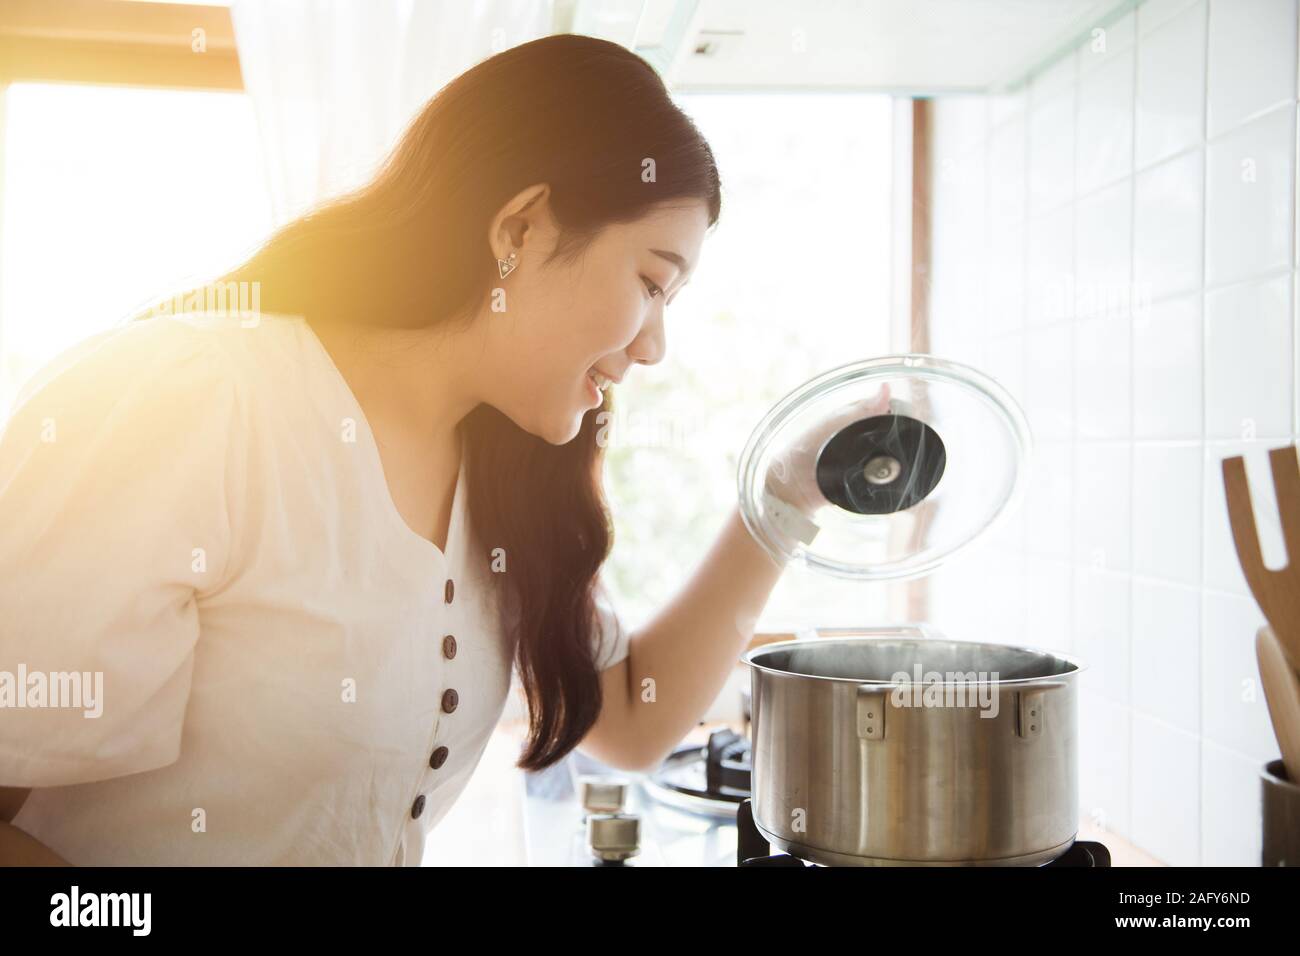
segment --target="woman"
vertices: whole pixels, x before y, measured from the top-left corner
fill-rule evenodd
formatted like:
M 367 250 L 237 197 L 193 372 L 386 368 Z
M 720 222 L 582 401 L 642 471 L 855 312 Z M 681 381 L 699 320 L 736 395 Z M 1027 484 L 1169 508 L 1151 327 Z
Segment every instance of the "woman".
M 153 315 L 88 340 L 41 375 L 0 439 L 0 670 L 28 674 L 0 727 L 0 859 L 81 864 L 419 864 L 425 837 L 464 787 L 503 708 L 513 663 L 527 697 L 530 723 L 519 766 L 538 770 L 579 746 L 615 768 L 651 768 L 692 728 L 730 673 L 781 570 L 732 514 L 683 590 L 633 637 L 618 624 L 597 576 L 612 544 L 599 475 L 610 384 L 665 354 L 664 310 L 698 267 L 703 239 L 720 214 L 719 176 L 709 147 L 645 61 L 609 42 L 568 34 L 526 43 L 478 64 L 432 98 L 371 185 L 284 227 L 218 287 L 256 290 L 259 315 L 206 311 Z M 810 492 L 774 481 L 797 517 Z M 55 686 L 80 677 L 79 694 L 56 701 Z

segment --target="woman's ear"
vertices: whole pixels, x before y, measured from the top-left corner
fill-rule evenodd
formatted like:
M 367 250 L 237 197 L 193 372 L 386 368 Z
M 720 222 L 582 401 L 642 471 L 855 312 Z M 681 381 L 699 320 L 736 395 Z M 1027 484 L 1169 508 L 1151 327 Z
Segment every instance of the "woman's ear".
M 494 254 L 499 258 L 506 258 L 510 252 L 522 249 L 529 238 L 535 238 L 534 227 L 542 223 L 544 218 L 549 216 L 548 202 L 550 193 L 549 184 L 537 184 L 528 187 L 514 196 L 499 210 L 490 227 L 489 242 Z

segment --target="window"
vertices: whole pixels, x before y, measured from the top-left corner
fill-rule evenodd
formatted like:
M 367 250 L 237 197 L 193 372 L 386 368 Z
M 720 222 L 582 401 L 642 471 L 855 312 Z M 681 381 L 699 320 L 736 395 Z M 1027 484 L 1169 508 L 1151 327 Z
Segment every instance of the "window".
M 6 89 L 4 106 L 3 219 L 0 223 L 0 421 L 7 413 L 23 381 L 62 350 L 188 284 L 206 281 L 236 264 L 262 240 L 272 226 L 252 105 L 243 93 L 68 84 L 15 83 Z
M 676 101 L 694 119 L 714 150 L 723 183 L 723 210 L 717 227 L 704 243 L 699 271 L 666 312 L 667 357 L 658 366 L 637 368 L 616 394 L 607 452 L 607 488 L 616 528 L 616 546 L 605 571 L 622 615 L 632 626 L 642 622 L 675 591 L 706 551 L 721 519 L 737 503 L 736 474 L 739 455 L 753 426 L 783 395 L 817 374 L 853 360 L 890 353 L 892 99 L 880 94 L 679 94 Z M 760 623 L 764 627 L 871 623 L 884 618 L 885 588 L 844 582 L 791 567 L 778 586 Z

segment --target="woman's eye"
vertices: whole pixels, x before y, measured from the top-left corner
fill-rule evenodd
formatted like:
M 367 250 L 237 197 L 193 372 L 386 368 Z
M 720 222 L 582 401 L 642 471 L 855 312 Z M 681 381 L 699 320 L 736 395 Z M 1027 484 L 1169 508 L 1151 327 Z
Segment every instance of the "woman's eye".
M 650 293 L 652 298 L 658 295 L 663 295 L 663 290 L 656 284 L 643 275 L 643 279 L 647 285 L 648 290 Z

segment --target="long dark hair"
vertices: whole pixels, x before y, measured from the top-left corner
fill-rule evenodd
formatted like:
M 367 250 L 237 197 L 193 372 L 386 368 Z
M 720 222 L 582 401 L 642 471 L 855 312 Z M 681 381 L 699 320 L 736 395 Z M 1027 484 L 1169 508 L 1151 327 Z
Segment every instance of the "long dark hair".
M 277 231 L 249 260 L 218 280 L 220 284 L 257 282 L 263 311 L 301 315 L 312 323 L 329 320 L 424 327 L 474 315 L 500 280 L 488 240 L 489 223 L 504 203 L 530 185 L 548 182 L 561 240 L 550 258 L 572 262 L 606 225 L 634 221 L 662 202 L 704 200 L 712 226 L 721 211 L 720 180 L 711 149 L 693 123 L 675 104 L 652 66 L 616 43 L 579 35 L 555 35 L 524 43 L 480 62 L 444 87 L 423 107 L 375 178 L 362 189 L 320 206 Z M 534 771 L 556 762 L 576 747 L 601 713 L 601 686 L 593 655 L 595 579 L 612 546 L 613 534 L 602 486 L 603 444 L 596 439 L 612 408 L 608 390 L 602 406 L 586 413 L 577 437 L 557 447 L 520 429 L 497 409 L 482 403 L 459 424 L 465 439 L 470 524 L 486 563 L 495 548 L 505 549 L 507 573 L 491 575 L 529 707 L 529 737 L 517 765 Z M 654 177 L 643 177 L 644 160 L 654 159 Z

